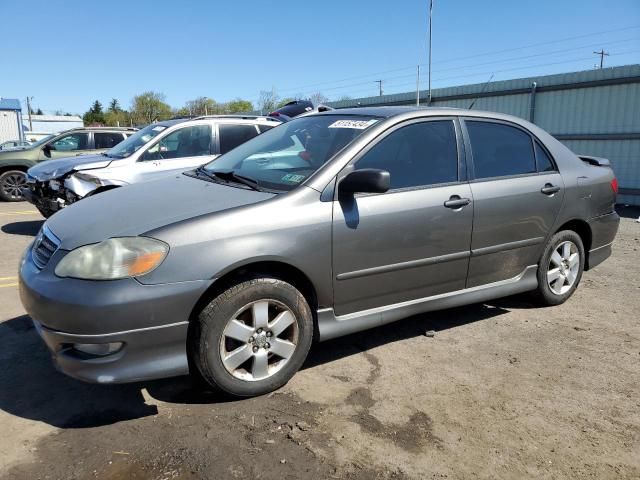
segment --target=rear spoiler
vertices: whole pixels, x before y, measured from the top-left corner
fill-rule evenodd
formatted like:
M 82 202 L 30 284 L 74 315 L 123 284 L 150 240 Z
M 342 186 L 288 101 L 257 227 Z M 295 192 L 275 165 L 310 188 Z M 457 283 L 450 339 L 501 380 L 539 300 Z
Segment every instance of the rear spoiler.
M 611 164 L 609 160 L 605 158 L 592 156 L 582 155 L 578 155 L 579 158 L 583 161 L 589 164 L 594 166 L 607 167 L 611 167 Z

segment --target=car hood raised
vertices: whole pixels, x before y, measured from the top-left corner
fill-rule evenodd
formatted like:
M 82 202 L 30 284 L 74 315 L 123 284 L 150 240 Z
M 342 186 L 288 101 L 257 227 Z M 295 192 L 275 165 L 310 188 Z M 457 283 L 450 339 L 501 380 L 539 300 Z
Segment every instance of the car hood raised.
M 70 250 L 86 244 L 96 243 L 112 237 L 137 236 L 158 228 L 195 217 L 260 202 L 272 198 L 275 194 L 227 186 L 198 179 L 181 174 L 159 180 L 135 184 L 105 192 L 82 200 L 56 213 L 46 222 L 51 231 L 61 240 L 60 248 Z
M 103 155 L 81 155 L 43 161 L 27 170 L 30 175 L 40 181 L 44 181 L 60 177 L 71 171 L 80 167 L 87 167 L 94 163 L 96 168 L 103 168 L 109 165 L 114 159 Z

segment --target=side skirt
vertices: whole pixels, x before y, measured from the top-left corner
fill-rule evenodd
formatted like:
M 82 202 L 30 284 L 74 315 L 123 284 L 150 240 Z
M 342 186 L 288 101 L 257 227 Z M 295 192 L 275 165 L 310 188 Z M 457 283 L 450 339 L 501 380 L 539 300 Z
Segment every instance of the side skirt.
M 335 315 L 333 308 L 318 309 L 318 318 L 319 340 L 323 341 L 376 327 L 421 313 L 466 305 L 534 290 L 537 286 L 537 265 L 532 265 L 525 268 L 523 272 L 517 276 L 510 279 L 447 293 L 385 306 L 339 316 Z

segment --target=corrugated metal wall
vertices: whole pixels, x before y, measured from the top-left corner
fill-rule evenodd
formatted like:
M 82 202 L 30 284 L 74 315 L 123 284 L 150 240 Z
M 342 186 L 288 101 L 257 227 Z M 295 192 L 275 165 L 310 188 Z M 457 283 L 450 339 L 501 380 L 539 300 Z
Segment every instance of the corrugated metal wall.
M 19 119 L 18 115 L 21 112 L 9 110 L 0 110 L 0 143 L 10 140 L 20 140 Z
M 432 106 L 466 108 L 476 99 L 474 109 L 494 111 L 513 115 L 530 120 L 532 101 L 534 97 L 533 122 L 558 138 L 575 152 L 609 158 L 617 175 L 621 189 L 618 202 L 640 205 L 640 65 L 629 65 L 604 69 L 517 79 L 481 84 L 466 85 L 432 90 Z M 415 91 L 397 94 L 363 98 L 330 103 L 335 108 L 381 105 L 415 105 L 416 97 Z M 421 104 L 425 106 L 428 96 L 428 92 L 420 91 Z M 536 93 L 532 94 L 532 85 L 535 81 Z

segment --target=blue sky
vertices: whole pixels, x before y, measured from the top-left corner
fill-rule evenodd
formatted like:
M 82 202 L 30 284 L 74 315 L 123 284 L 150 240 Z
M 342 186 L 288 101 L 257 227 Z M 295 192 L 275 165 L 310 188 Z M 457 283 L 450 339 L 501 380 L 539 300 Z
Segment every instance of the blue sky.
M 0 0 L 2 17 L 0 96 L 14 98 L 34 97 L 34 106 L 50 112 L 57 109 L 78 113 L 84 112 L 95 98 L 106 104 L 114 96 L 127 108 L 133 96 L 146 90 L 161 91 L 175 108 L 198 96 L 208 96 L 220 102 L 240 97 L 255 101 L 260 91 L 275 88 L 281 97 L 310 94 L 319 91 L 331 98 L 377 95 L 376 79 L 382 79 L 385 93 L 415 90 L 415 65 L 427 63 L 427 0 L 345 0 L 301 1 L 281 0 L 189 1 L 173 2 L 140 0 L 91 2 L 72 0 Z M 605 58 L 605 66 L 640 63 L 640 0 L 539 0 L 532 2 L 509 0 L 434 0 L 433 87 L 483 82 L 493 73 L 496 80 L 593 68 L 599 59 L 591 52 L 602 47 L 612 55 Z M 426 88 L 426 66 L 421 84 Z

